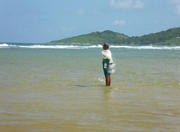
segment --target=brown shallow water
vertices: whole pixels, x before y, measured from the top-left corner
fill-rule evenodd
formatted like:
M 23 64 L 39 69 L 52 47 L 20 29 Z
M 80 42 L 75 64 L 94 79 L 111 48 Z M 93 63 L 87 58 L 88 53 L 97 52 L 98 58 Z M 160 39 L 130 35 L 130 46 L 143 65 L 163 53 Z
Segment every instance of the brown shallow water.
M 94 58 L 98 56 L 99 50 L 87 50 L 80 54 L 78 50 L 75 51 L 43 50 L 38 51 L 21 49 L 21 50 L 14 49 L 1 52 L 0 76 L 0 131 L 5 132 L 92 132 L 149 132 L 180 132 L 180 79 L 178 67 L 180 66 L 179 57 L 179 52 L 175 53 L 176 57 L 174 55 L 166 57 L 164 55 L 167 51 L 160 53 L 155 51 L 155 54 L 163 54 L 159 57 L 152 56 L 152 51 L 148 53 L 141 51 L 136 52 L 132 51 L 127 51 L 120 54 L 118 50 L 114 50 L 114 57 L 116 58 L 117 68 L 116 74 L 112 75 L 112 87 L 105 87 L 104 85 L 102 72 L 100 68 L 101 63 L 99 63 L 100 57 Z

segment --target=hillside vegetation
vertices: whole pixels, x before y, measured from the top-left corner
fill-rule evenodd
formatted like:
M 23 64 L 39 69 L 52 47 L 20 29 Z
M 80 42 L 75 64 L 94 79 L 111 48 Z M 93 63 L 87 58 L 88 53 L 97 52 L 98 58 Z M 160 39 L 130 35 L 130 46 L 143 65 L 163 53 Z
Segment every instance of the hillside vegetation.
M 60 40 L 52 41 L 50 43 L 70 44 L 100 44 L 106 42 L 110 43 L 111 44 L 117 44 L 121 45 L 125 44 L 130 45 L 168 45 L 180 45 L 180 28 L 173 28 L 165 31 L 162 31 L 157 33 L 153 33 L 141 36 L 136 36 L 130 37 L 121 33 L 119 33 L 108 30 L 101 32 L 94 32 L 87 34 L 77 36 Z

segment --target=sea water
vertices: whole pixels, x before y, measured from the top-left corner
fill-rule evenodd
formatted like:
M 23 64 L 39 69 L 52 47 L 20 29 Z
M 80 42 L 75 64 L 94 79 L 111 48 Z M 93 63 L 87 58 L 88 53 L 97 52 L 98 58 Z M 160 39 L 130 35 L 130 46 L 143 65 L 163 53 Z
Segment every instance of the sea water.
M 112 81 L 111 87 L 105 87 L 104 75 L 103 74 L 101 52 L 102 45 L 70 45 L 36 44 L 12 44 L 2 43 L 0 46 L 0 131 L 7 132 L 16 131 L 21 132 L 47 132 L 51 131 L 56 132 L 69 132 L 73 131 L 78 132 L 90 132 L 94 131 L 103 132 L 111 131 L 134 132 L 180 132 L 180 47 L 168 47 L 140 46 L 121 46 L 111 45 L 111 50 L 116 66 L 116 72 L 111 75 Z

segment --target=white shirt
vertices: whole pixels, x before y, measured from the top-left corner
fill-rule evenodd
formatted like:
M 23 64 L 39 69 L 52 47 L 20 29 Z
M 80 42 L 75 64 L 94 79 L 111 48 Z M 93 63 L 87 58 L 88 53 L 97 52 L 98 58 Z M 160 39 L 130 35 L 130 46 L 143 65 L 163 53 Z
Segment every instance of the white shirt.
M 111 64 L 112 63 L 113 63 L 112 55 L 110 50 L 103 50 L 102 53 L 102 58 L 105 59 L 109 59 Z

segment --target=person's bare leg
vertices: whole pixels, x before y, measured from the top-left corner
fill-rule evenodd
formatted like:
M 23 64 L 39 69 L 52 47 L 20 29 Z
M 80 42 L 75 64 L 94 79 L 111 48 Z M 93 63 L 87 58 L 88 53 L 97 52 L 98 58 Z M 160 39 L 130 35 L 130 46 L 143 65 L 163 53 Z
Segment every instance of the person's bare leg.
M 111 82 L 111 79 L 109 74 L 106 74 L 106 86 L 110 86 Z
M 111 78 L 109 74 L 108 75 L 108 86 L 112 85 L 111 84 Z
M 108 83 L 107 80 L 108 82 L 107 78 L 107 74 L 105 75 L 106 83 L 106 87 Z
M 111 84 L 111 76 L 109 74 L 109 87 Z

